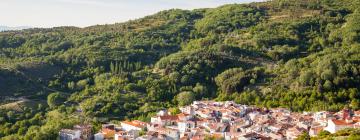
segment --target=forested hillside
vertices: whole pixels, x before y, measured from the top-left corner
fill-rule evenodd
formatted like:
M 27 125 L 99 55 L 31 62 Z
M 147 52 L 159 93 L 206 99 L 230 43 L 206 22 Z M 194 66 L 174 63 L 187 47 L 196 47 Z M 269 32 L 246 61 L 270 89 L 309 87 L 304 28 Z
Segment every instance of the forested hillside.
M 83 28 L 71 27 L 59 27 L 48 29 L 28 29 L 20 31 L 0 32 L 0 139 L 55 139 L 60 129 L 70 127 L 75 123 L 85 122 L 93 124 L 96 130 L 102 122 L 109 120 L 137 119 L 146 120 L 157 111 L 164 108 L 173 108 L 179 105 L 187 105 L 193 100 L 233 100 L 238 103 L 270 108 L 275 107 L 284 107 L 296 111 L 313 111 L 326 110 L 335 111 L 347 106 L 356 109 L 360 108 L 360 0 L 275 0 L 258 3 L 224 5 L 216 8 L 189 10 L 172 9 L 142 18 L 122 23 L 107 25 L 100 25 Z

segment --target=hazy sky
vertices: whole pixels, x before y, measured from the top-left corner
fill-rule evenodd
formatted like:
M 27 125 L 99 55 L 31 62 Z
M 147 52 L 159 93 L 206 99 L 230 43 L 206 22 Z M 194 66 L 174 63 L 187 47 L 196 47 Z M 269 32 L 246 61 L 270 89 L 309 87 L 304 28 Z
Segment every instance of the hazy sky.
M 98 24 L 108 24 L 125 21 L 138 18 L 155 13 L 162 10 L 174 8 L 189 9 L 211 7 L 216 7 L 223 4 L 234 3 L 245 3 L 255 1 L 264 1 L 262 0 L 0 0 L 0 25 L 11 26 L 28 26 L 39 27 L 70 26 L 76 26 L 83 27 Z

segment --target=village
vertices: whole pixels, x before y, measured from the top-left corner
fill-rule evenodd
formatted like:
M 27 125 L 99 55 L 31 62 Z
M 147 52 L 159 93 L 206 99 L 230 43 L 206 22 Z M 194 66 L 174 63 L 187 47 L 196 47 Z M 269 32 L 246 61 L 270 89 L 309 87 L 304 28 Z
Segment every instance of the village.
M 149 139 L 154 140 L 158 139 L 171 140 L 201 140 L 210 138 L 230 140 L 237 139 L 245 140 L 256 139 L 265 139 L 290 140 L 295 139 L 306 132 L 311 136 L 315 136 L 320 132 L 325 130 L 331 133 L 335 133 L 339 130 L 347 128 L 360 128 L 360 111 L 353 111 L 346 108 L 338 112 L 329 112 L 325 111 L 319 112 L 311 112 L 296 113 L 284 108 L 267 109 L 244 105 L 237 104 L 231 101 L 222 102 L 208 101 L 194 101 L 191 105 L 180 107 L 181 113 L 172 116 L 167 110 L 160 110 L 157 114 L 151 118 L 151 122 L 144 122 L 136 120 L 130 121 L 123 121 L 119 124 L 103 124 L 102 129 L 98 132 L 91 132 L 91 125 L 77 125 L 72 129 L 62 129 L 59 133 L 61 140 L 84 140 L 88 139 L 103 140 L 147 140 Z

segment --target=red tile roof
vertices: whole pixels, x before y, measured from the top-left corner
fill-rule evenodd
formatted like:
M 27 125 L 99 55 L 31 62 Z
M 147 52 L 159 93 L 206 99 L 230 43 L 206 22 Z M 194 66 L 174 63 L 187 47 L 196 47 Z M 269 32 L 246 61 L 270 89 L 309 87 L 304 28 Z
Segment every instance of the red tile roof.
M 171 120 L 175 121 L 179 119 L 179 117 L 177 116 L 168 115 L 164 116 L 159 116 L 161 120 Z
M 181 113 L 176 115 L 179 117 L 188 116 L 190 115 L 185 113 Z
M 135 120 L 133 121 L 129 122 L 131 121 L 125 121 L 121 122 L 132 126 L 134 126 L 140 128 L 144 128 L 145 127 L 147 123 Z
M 344 120 L 331 119 L 333 120 L 331 121 L 333 121 L 335 125 L 353 125 L 353 123 L 349 123 Z
M 109 138 L 107 139 L 112 138 L 113 138 L 115 133 L 115 130 L 106 128 L 103 128 L 101 131 L 104 136 L 104 138 Z

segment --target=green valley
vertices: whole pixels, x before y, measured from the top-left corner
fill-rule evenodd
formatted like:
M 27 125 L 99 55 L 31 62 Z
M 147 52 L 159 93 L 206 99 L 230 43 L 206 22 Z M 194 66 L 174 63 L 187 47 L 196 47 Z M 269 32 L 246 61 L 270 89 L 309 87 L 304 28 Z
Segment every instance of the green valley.
M 122 23 L 92 26 L 83 28 L 73 27 L 35 28 L 16 31 L 5 31 L 0 33 L 0 139 L 22 139 L 26 140 L 37 139 L 56 139 L 61 128 L 71 128 L 74 124 L 86 122 L 93 125 L 95 130 L 100 129 L 101 123 L 111 120 L 137 120 L 148 121 L 158 110 L 187 105 L 196 100 L 234 101 L 239 104 L 253 105 L 269 108 L 284 107 L 296 112 L 307 111 L 338 111 L 346 107 L 356 110 L 360 108 L 360 0 L 273 0 L 272 1 L 243 4 L 231 4 L 213 8 L 189 10 L 174 9 L 163 11 L 138 19 Z

